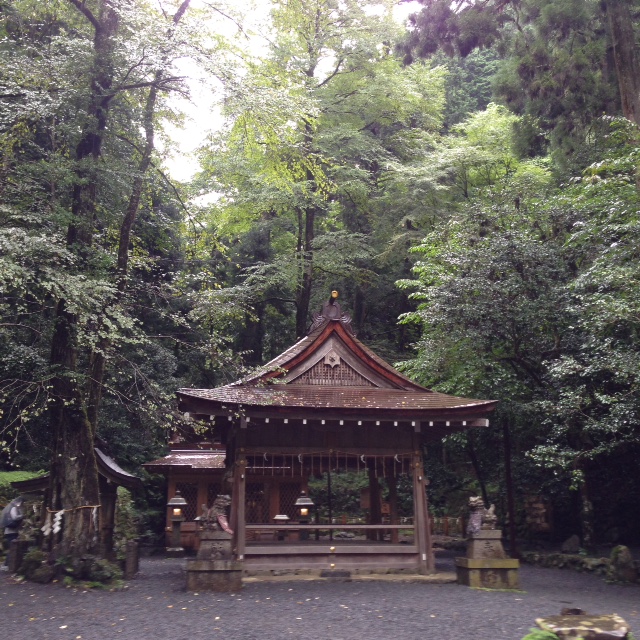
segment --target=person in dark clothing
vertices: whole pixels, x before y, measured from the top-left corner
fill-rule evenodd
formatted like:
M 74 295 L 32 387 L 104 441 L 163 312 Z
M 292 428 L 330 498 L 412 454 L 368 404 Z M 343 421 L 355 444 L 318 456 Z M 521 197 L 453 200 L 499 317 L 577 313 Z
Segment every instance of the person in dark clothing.
M 11 542 L 18 537 L 20 527 L 24 518 L 23 504 L 25 499 L 21 496 L 11 501 L 0 513 L 0 527 L 4 527 L 4 541 L 7 552 L 3 569 L 9 565 L 9 557 L 11 546 Z

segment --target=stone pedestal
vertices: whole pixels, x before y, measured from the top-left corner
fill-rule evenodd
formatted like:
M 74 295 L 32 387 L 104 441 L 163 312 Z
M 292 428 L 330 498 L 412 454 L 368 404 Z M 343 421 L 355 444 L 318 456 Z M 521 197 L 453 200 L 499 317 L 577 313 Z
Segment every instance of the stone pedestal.
M 517 559 L 506 558 L 500 559 L 476 559 L 460 557 L 456 559 L 456 568 L 458 583 L 475 588 L 500 589 L 519 589 L 519 579 L 518 575 L 519 563 Z
M 236 592 L 242 589 L 242 578 L 243 568 L 242 563 L 229 560 L 201 561 L 196 559 L 187 562 L 187 590 L 198 592 L 208 591 L 219 592 Z
M 124 574 L 124 579 L 131 579 L 139 572 L 139 549 L 138 542 L 133 540 L 128 540 L 126 543 L 125 559 Z
M 223 531 L 203 530 L 199 532 L 200 544 L 196 560 L 187 561 L 187 591 L 193 591 L 236 592 L 242 588 L 243 563 L 232 560 L 231 535 Z
M 489 529 L 470 534 L 467 540 L 467 548 L 466 557 L 477 559 L 507 558 L 506 554 L 502 545 L 502 531 L 494 529 Z
M 230 534 L 223 531 L 206 529 L 197 532 L 200 543 L 197 555 L 197 561 L 232 560 L 231 538 Z
M 475 588 L 502 589 L 519 589 L 519 583 L 518 570 L 520 561 L 507 557 L 501 542 L 501 531 L 493 529 L 482 529 L 476 533 L 470 534 L 467 543 L 467 557 L 456 557 L 456 568 L 458 583 Z

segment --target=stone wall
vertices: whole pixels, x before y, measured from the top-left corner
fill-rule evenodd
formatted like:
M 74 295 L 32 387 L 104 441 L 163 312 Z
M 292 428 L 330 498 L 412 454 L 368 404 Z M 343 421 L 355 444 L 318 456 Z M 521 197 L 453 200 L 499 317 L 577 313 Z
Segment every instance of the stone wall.
M 596 558 L 577 554 L 549 553 L 530 551 L 526 551 L 521 553 L 521 560 L 523 563 L 546 567 L 566 568 L 584 572 L 588 572 L 603 576 L 612 581 L 616 581 L 617 577 L 614 573 L 614 567 L 611 559 L 603 557 Z M 640 576 L 640 561 L 637 560 L 633 563 L 636 570 L 637 575 Z M 637 576 L 634 582 L 639 582 Z

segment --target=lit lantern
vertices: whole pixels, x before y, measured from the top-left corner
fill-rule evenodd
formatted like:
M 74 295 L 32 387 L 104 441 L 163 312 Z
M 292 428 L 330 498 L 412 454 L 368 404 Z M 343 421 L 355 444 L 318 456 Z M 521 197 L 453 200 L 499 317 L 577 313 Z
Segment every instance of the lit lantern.
M 178 489 L 175 494 L 168 502 L 167 505 L 172 524 L 171 533 L 171 546 L 167 549 L 167 553 L 172 556 L 180 556 L 184 554 L 184 549 L 181 544 L 180 533 L 181 523 L 185 520 L 184 513 L 184 509 L 187 505 L 186 501 L 182 496 Z
M 308 524 L 310 516 L 311 511 L 315 505 L 313 501 L 309 498 L 305 491 L 302 491 L 300 495 L 297 499 L 295 503 L 296 508 L 298 511 L 299 519 L 301 524 Z

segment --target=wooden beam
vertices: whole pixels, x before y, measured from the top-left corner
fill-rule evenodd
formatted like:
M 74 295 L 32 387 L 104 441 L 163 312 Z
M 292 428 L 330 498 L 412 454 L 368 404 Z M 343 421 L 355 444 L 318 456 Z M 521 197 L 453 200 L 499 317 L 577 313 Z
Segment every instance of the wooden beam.
M 415 447 L 413 467 L 414 507 L 415 531 L 416 544 L 418 545 L 419 555 L 419 571 L 426 573 L 435 573 L 435 562 L 433 552 L 431 531 L 426 492 L 426 479 L 424 473 L 424 463 L 422 453 L 419 444 L 419 435 L 415 433 L 414 440 Z
M 247 447 L 246 452 L 248 456 L 261 456 L 265 453 L 270 454 L 298 455 L 300 454 L 304 456 L 325 454 L 330 456 L 330 448 L 324 446 L 304 448 L 299 446 L 291 447 L 283 446 L 277 447 L 269 446 Z M 368 447 L 340 448 L 340 455 L 344 454 L 356 456 L 365 455 L 385 456 L 392 457 L 395 455 L 411 455 L 414 449 L 400 449 L 393 447 L 367 448 Z
M 299 555 L 325 555 L 329 558 L 344 554 L 358 554 L 377 555 L 381 556 L 390 555 L 412 555 L 416 554 L 416 547 L 412 545 L 379 545 L 371 544 L 338 546 L 338 544 L 330 543 L 334 550 L 330 552 L 330 545 L 323 546 L 313 545 L 298 545 L 283 543 L 280 544 L 264 545 L 249 545 L 246 550 L 246 555 L 288 555 L 292 556 Z
M 313 529 L 330 530 L 413 530 L 415 525 L 404 525 L 400 524 L 396 525 L 390 524 L 366 525 L 357 524 L 320 524 L 288 524 L 284 525 L 280 524 L 247 524 L 245 528 L 248 530 L 284 530 L 289 529 L 293 530 L 302 529 L 315 530 Z

